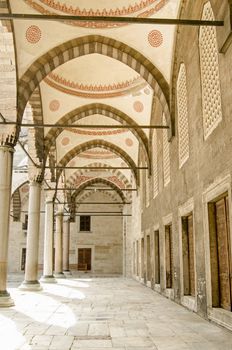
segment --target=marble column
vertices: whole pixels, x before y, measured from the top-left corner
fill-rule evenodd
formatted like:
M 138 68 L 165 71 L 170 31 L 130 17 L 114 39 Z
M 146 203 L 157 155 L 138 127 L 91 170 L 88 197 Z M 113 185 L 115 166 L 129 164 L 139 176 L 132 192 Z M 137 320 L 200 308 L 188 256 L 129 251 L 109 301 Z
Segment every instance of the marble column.
M 38 291 L 43 289 L 38 281 L 38 259 L 39 243 L 40 221 L 40 213 L 41 191 L 41 183 L 36 181 L 31 181 L 29 188 L 29 197 L 28 220 L 27 240 L 26 253 L 25 276 L 24 281 L 19 288 L 22 290 L 27 290 Z
M 56 214 L 56 223 L 55 242 L 55 271 L 54 276 L 57 278 L 65 278 L 65 276 L 63 272 L 63 211 L 58 210 L 58 211 Z
M 71 275 L 71 273 L 69 269 L 69 256 L 70 238 L 70 219 L 69 217 L 65 217 L 64 219 L 63 230 L 63 271 L 65 274 L 66 275 Z
M 4 307 L 13 306 L 14 303 L 6 289 L 7 281 L 7 269 L 8 251 L 10 211 L 11 192 L 12 172 L 13 154 L 14 150 L 13 147 L 7 146 L 0 146 L 0 307 Z
M 46 195 L 45 212 L 45 224 L 44 245 L 44 256 L 43 275 L 40 281 L 44 283 L 56 283 L 56 280 L 53 275 L 53 257 L 54 235 L 53 225 L 54 217 L 54 208 L 53 195 L 54 195 L 53 191 L 47 191 Z

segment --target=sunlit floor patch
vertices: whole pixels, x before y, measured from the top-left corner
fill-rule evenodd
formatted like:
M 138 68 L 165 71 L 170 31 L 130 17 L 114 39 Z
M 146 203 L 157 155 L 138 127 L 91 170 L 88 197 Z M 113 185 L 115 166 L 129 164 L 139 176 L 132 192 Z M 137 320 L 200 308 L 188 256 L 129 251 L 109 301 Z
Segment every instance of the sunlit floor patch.
M 124 350 L 215 350 L 231 350 L 232 338 L 231 333 L 212 324 L 149 289 L 132 280 L 120 278 L 92 278 L 88 281 L 73 277 L 59 280 L 57 284 L 44 284 L 42 292 L 25 292 L 13 287 L 8 289 L 15 301 L 15 306 L 7 309 L 0 309 L 0 350 L 101 350 L 105 349 Z M 15 286 L 20 285 L 17 281 L 15 277 Z

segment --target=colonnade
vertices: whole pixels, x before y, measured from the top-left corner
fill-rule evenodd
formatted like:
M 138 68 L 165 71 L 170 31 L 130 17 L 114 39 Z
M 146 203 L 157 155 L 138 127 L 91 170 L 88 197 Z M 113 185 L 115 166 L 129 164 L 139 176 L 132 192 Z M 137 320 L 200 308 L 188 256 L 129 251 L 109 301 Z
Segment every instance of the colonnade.
M 69 267 L 69 250 L 70 228 L 70 221 L 69 216 L 64 216 L 63 212 L 64 208 L 60 204 L 54 214 L 54 190 L 46 191 L 45 212 L 44 245 L 43 275 L 40 280 L 43 282 L 55 283 L 57 278 L 64 278 L 66 274 L 70 274 Z M 0 208 L 1 212 L 0 219 L 0 307 L 6 307 L 13 306 L 14 302 L 7 290 L 7 269 L 8 251 L 9 233 L 10 213 L 13 159 L 14 147 L 9 145 L 0 146 Z M 39 243 L 40 221 L 40 209 L 42 185 L 41 179 L 34 179 L 30 181 L 29 190 L 28 224 L 27 235 L 27 248 L 26 253 L 25 276 L 24 280 L 19 288 L 23 290 L 29 290 L 38 291 L 43 289 L 38 278 L 38 261 Z M 55 272 L 53 269 L 54 239 L 55 241 Z M 56 223 L 54 231 L 54 215 L 56 216 Z

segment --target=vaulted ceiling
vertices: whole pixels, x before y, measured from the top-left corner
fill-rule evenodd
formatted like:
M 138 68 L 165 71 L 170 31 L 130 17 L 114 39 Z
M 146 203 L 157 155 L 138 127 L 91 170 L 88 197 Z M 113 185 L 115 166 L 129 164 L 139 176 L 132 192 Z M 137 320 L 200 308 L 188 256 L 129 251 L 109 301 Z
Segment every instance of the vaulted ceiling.
M 96 178 L 110 181 L 119 188 L 132 187 L 132 183 L 137 184 L 139 154 L 143 151 L 146 162 L 145 166 L 150 167 L 151 153 L 149 146 L 150 129 L 124 129 L 121 125 L 150 125 L 154 102 L 158 100 L 163 110 L 167 123 L 171 128 L 169 106 L 169 88 L 171 75 L 175 30 L 175 26 L 142 24 L 128 24 L 104 22 L 91 22 L 35 20 L 13 20 L 13 27 L 18 84 L 17 118 L 18 122 L 50 125 L 44 128 L 36 129 L 29 133 L 34 140 L 34 148 L 28 142 L 28 148 L 37 163 L 56 166 L 63 166 L 64 170 L 45 169 L 45 179 L 59 181 L 61 175 L 67 185 L 78 187 L 88 180 Z M 11 13 L 38 14 L 87 15 L 177 18 L 180 0 L 121 0 L 115 1 L 93 0 L 9 0 Z M 129 169 L 74 169 L 81 166 L 130 167 Z M 14 166 L 26 166 L 27 162 L 23 161 L 20 153 Z M 23 129 L 24 137 L 27 137 L 27 129 Z M 107 124 L 115 128 L 104 128 Z

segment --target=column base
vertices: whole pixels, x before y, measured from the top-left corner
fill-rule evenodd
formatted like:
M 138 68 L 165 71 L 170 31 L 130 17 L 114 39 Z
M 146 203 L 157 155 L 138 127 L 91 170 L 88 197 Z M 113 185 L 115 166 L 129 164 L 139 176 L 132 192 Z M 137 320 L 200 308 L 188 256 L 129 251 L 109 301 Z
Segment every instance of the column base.
M 57 282 L 54 276 L 52 275 L 45 275 L 40 278 L 40 282 L 45 283 L 57 283 Z
M 43 289 L 39 282 L 37 281 L 23 281 L 23 283 L 19 286 L 19 290 L 28 291 L 41 291 Z
M 58 279 L 65 278 L 66 278 L 65 274 L 62 272 L 56 272 L 58 273 L 54 273 L 54 277 Z
M 66 275 L 64 276 L 72 276 L 72 274 L 70 270 L 67 270 L 65 271 L 62 272 Z
M 11 307 L 15 305 L 13 300 L 8 292 L 7 291 L 5 292 L 0 292 L 0 308 L 5 307 Z

